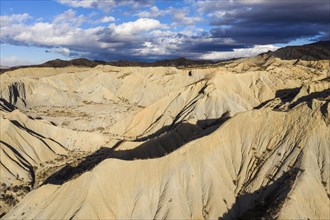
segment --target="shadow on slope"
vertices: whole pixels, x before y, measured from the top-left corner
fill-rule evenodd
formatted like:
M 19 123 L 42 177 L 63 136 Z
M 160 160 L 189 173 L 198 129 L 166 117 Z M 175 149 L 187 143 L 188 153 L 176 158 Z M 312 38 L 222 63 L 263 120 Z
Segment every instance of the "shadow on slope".
M 101 162 L 106 159 L 113 158 L 124 160 L 139 160 L 157 158 L 162 157 L 174 151 L 189 142 L 207 135 L 211 133 L 218 128 L 229 118 L 228 114 L 223 114 L 225 115 L 218 119 L 200 120 L 196 125 L 188 123 L 181 123 L 175 127 L 175 129 L 169 131 L 157 137 L 148 140 L 133 149 L 115 151 L 126 140 L 121 140 L 110 148 L 106 147 L 102 147 L 92 154 L 88 156 L 76 166 L 69 164 L 47 178 L 42 185 L 50 183 L 59 185 L 64 183 L 69 180 L 79 176 L 85 172 L 92 169 Z
M 51 138 L 44 137 L 44 136 L 32 130 L 27 127 L 22 125 L 21 123 L 16 120 L 10 120 L 11 124 L 12 123 L 18 128 L 28 133 L 32 136 L 36 137 L 37 138 L 42 142 L 54 153 L 57 153 L 48 145 L 45 140 L 42 139 L 47 139 L 53 142 L 54 142 L 63 148 L 65 148 L 62 144 L 55 140 Z
M 16 109 L 17 109 L 16 107 L 5 100 L 6 99 L 0 98 L 0 110 L 7 112 L 11 112 L 15 110 Z
M 266 186 L 260 188 L 252 193 L 246 193 L 237 197 L 235 202 L 231 208 L 222 216 L 218 219 L 230 220 L 228 219 L 273 219 L 276 215 L 283 204 L 284 200 L 289 199 L 288 194 L 291 190 L 297 176 L 299 172 L 303 172 L 303 170 L 299 168 L 295 167 L 286 172 L 284 172 L 282 176 L 270 184 Z
M 309 108 L 312 108 L 312 103 L 313 99 L 323 100 L 329 98 L 330 96 L 330 89 L 326 89 L 322 91 L 310 93 L 310 94 L 303 96 L 297 99 L 296 101 L 292 102 L 295 97 L 297 96 L 300 91 L 301 87 L 296 87 L 298 88 L 286 89 L 276 91 L 275 98 L 271 99 L 268 100 L 260 104 L 253 109 L 260 109 L 262 108 L 273 101 L 274 99 L 279 98 L 282 102 L 273 107 L 273 110 L 280 110 L 280 107 L 284 104 L 289 102 L 288 109 L 292 109 L 301 103 L 305 102 Z M 321 106 L 321 111 L 323 115 L 327 114 L 326 105 Z
M 7 143 L 3 141 L 0 140 L 0 144 L 2 144 L 11 151 L 12 151 L 13 154 L 16 155 L 17 158 L 21 164 L 17 164 L 23 168 L 21 169 L 27 169 L 31 177 L 31 186 L 33 186 L 35 182 L 35 175 L 33 167 L 24 157 L 24 156 L 19 153 L 16 149 Z M 11 171 L 10 168 L 11 167 L 6 167 L 4 163 L 1 163 L 6 170 L 14 175 Z M 8 157 L 14 161 L 16 163 L 17 163 L 14 159 L 10 157 L 10 155 L 3 150 L 2 152 Z M 31 159 L 33 160 L 32 157 Z M 18 175 L 17 178 L 18 180 Z
M 295 102 L 291 103 L 289 107 L 292 108 L 303 102 L 306 102 L 309 107 L 311 108 L 313 98 L 314 99 L 324 99 L 330 97 L 330 89 L 328 89 L 318 92 L 314 92 L 302 97 L 298 98 Z
M 255 109 L 260 109 L 272 101 L 276 98 L 278 98 L 280 99 L 282 103 L 289 102 L 291 102 L 299 92 L 301 88 L 302 87 L 297 87 L 295 88 L 287 89 L 277 90 L 275 94 L 275 98 L 267 100 L 264 102 L 263 102 L 254 108 Z
M 163 126 L 162 128 L 155 132 L 151 134 L 145 135 L 147 136 L 138 137 L 134 140 L 139 142 L 142 141 L 147 141 L 153 138 L 158 137 L 164 134 L 177 128 L 178 125 L 182 125 L 184 121 L 191 112 L 193 112 L 199 99 L 202 98 L 208 85 L 206 83 L 199 91 L 197 95 L 188 102 L 177 114 L 170 125 L 166 126 Z M 228 117 L 228 112 L 226 112 L 219 118 L 221 119 L 214 119 L 204 120 L 204 123 L 200 121 L 196 124 L 199 126 L 202 124 L 207 124 L 214 123 L 214 120 L 221 120 L 224 118 Z M 146 130 L 147 131 L 153 127 L 162 117 L 162 115 L 151 124 L 149 126 Z

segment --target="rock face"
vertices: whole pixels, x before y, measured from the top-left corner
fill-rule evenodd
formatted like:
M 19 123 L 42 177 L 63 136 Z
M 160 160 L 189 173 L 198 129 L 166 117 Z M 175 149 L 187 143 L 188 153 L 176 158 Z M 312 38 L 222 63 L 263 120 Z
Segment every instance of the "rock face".
M 282 48 L 274 52 L 269 52 L 272 56 L 287 60 L 298 59 L 311 61 L 312 60 L 319 60 L 324 59 L 322 60 L 330 59 L 330 41 L 321 41 L 315 43 L 309 44 L 302 46 L 290 46 Z
M 166 219 L 244 219 L 259 218 L 300 219 L 330 219 L 330 151 L 330 104 L 329 60 L 306 61 L 284 60 L 264 54 L 256 57 L 237 60 L 214 66 L 196 69 L 177 69 L 173 67 L 117 67 L 102 65 L 90 68 L 83 67 L 47 68 L 28 68 L 5 72 L 0 77 L 1 115 L 1 182 L 6 190 L 0 199 L 4 219 Z M 29 186 L 29 192 L 18 194 L 11 186 Z M 8 198 L 16 198 L 15 203 Z

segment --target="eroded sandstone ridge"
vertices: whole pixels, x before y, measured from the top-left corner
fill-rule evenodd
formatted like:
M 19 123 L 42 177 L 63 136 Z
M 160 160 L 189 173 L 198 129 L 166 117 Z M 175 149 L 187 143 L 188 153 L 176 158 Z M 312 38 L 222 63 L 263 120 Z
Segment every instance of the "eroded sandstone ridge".
M 229 219 L 261 217 L 285 219 L 330 218 L 330 156 L 330 115 L 330 60 L 282 60 L 269 54 L 263 54 L 256 57 L 207 65 L 198 68 L 152 67 L 117 67 L 106 65 L 99 65 L 95 67 L 66 67 L 62 68 L 40 67 L 18 69 L 5 72 L 0 76 L 1 164 L 1 193 L 0 204 L 4 219 L 114 219 L 211 219 L 218 218 Z

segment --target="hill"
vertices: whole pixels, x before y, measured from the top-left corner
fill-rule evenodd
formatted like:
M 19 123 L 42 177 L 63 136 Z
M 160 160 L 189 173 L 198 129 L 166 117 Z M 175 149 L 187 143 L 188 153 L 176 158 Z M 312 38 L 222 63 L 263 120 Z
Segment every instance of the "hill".
M 283 60 L 290 60 L 294 59 L 307 60 L 309 61 L 314 60 L 329 60 L 330 58 L 330 41 L 320 41 L 318 42 L 301 46 L 290 46 L 282 48 L 279 49 L 273 52 L 268 52 L 268 54 L 272 56 L 277 57 Z
M 93 67 L 79 66 L 55 67 L 30 67 L 8 71 L 0 75 L 0 122 L 1 180 L 0 214 L 5 219 L 233 219 L 308 219 L 329 219 L 330 203 L 330 161 L 329 157 L 330 135 L 330 87 L 329 74 L 330 60 L 285 60 L 266 54 L 254 57 L 236 60 L 201 68 L 151 67 L 100 65 Z M 190 64 L 186 59 L 164 62 L 169 65 Z M 56 61 L 46 64 L 61 66 L 64 62 Z M 91 64 L 84 60 L 77 60 L 75 64 Z

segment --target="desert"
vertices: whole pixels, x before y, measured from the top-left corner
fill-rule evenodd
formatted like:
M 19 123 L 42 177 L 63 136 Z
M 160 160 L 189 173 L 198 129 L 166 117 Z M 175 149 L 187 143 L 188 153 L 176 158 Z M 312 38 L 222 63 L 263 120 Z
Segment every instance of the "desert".
M 94 67 L 27 67 L 4 72 L 1 76 L 1 172 L 2 193 L 1 204 L 4 219 L 67 219 L 71 218 L 106 219 L 165 219 L 211 219 L 218 218 L 229 219 L 258 217 L 287 219 L 300 218 L 327 218 L 329 214 L 329 148 L 330 144 L 329 91 L 329 60 L 281 60 L 274 52 L 237 60 L 193 67 L 121 67 L 106 65 L 98 65 Z
M 0 0 L 0 220 L 49 220 L 75 219 L 88 220 L 164 219 L 169 220 L 204 219 L 231 220 L 261 220 L 268 219 L 287 220 L 330 219 L 330 0 L 296 0 L 292 1 L 246 0 L 57 0 L 40 1 L 29 0 Z

